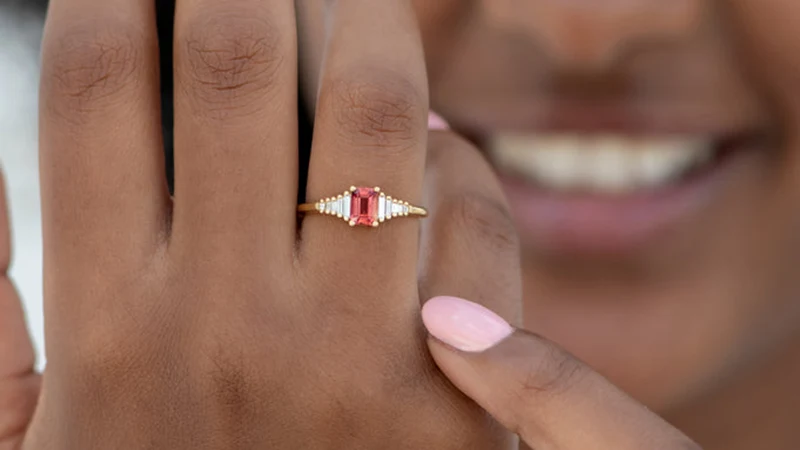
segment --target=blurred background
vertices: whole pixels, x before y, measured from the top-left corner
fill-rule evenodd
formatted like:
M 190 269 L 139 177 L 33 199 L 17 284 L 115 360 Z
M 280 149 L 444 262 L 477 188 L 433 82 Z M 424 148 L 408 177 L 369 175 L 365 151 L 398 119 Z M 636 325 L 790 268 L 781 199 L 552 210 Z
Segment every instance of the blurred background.
M 45 2 L 33 0 L 0 0 L 0 166 L 5 174 L 10 198 L 13 255 L 10 273 L 22 297 L 29 321 L 29 325 L 40 357 L 39 366 L 43 365 L 44 343 L 42 305 L 42 256 L 40 206 L 38 179 L 37 144 L 38 62 Z

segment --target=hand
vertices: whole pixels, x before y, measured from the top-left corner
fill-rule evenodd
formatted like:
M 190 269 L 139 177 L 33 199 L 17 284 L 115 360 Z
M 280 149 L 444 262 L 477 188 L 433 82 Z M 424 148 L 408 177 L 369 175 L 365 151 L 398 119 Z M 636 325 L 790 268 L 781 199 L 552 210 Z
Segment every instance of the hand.
M 40 385 L 40 376 L 34 372 L 34 351 L 26 326 L 21 304 L 13 285 L 6 274 L 10 261 L 10 238 L 8 213 L 2 173 L 0 175 L 0 450 L 12 450 L 18 448 L 31 419 L 38 397 Z
M 451 297 L 438 297 L 427 302 L 423 309 L 423 319 L 432 336 L 429 345 L 437 364 L 460 389 L 482 406 L 505 426 L 516 433 L 532 448 L 619 450 L 659 449 L 670 450 L 700 449 L 691 440 L 652 412 L 623 393 L 594 371 L 552 343 L 526 331 L 513 328 L 501 318 L 486 308 L 468 301 Z
M 424 181 L 431 211 L 422 245 L 423 269 L 418 271 L 420 221 L 398 218 L 376 229 L 354 228 L 331 217 L 306 216 L 299 227 L 295 210 L 298 185 L 296 51 L 293 2 L 273 0 L 187 0 L 178 2 L 175 23 L 175 192 L 173 201 L 166 188 L 160 131 L 155 22 L 152 1 L 116 0 L 52 0 L 44 38 L 41 116 L 41 153 L 45 262 L 45 306 L 48 365 L 41 399 L 24 444 L 27 449 L 375 448 L 508 449 L 512 437 L 444 378 L 428 354 L 420 318 L 420 296 L 455 291 L 478 298 L 490 293 L 518 299 L 519 270 L 513 228 L 499 188 L 485 162 L 463 140 L 437 131 L 428 143 L 426 78 L 421 46 L 408 1 L 341 0 L 330 2 L 330 39 L 321 83 L 307 190 L 311 201 L 344 191 L 352 184 L 382 187 L 388 193 L 413 202 L 421 201 Z M 485 272 L 501 275 L 484 281 Z

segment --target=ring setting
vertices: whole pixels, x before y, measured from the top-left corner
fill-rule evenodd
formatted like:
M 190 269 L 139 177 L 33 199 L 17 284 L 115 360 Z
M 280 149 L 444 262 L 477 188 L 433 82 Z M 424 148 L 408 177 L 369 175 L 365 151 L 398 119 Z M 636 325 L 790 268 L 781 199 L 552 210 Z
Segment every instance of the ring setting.
M 385 194 L 380 187 L 361 187 L 351 186 L 350 189 L 334 197 L 327 197 L 316 202 L 303 204 L 298 206 L 298 212 L 313 213 L 341 218 L 351 226 L 377 227 L 383 222 L 400 217 L 424 217 L 428 214 L 425 209 Z

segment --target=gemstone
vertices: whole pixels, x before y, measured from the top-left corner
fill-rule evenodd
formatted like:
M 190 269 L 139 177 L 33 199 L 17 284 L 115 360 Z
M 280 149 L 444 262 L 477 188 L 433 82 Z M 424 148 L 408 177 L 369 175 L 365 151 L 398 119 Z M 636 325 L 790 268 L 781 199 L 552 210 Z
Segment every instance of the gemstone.
M 343 199 L 343 209 L 342 214 L 344 218 L 348 221 L 350 220 L 351 202 L 351 197 L 349 192 L 348 192 L 344 194 Z
M 351 199 L 350 216 L 351 222 L 355 222 L 356 225 L 367 226 L 372 226 L 377 219 L 379 193 L 372 188 L 360 187 L 354 190 L 351 194 Z
M 385 220 L 386 213 L 385 212 L 386 198 L 382 194 L 379 198 L 378 209 L 378 218 L 381 222 Z

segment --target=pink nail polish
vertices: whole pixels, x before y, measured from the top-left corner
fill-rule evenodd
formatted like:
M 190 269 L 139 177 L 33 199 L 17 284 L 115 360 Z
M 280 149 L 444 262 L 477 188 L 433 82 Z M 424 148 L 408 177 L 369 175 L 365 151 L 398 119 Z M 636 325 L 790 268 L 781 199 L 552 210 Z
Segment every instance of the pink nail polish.
M 435 113 L 431 111 L 429 114 L 428 127 L 432 130 L 449 130 L 449 125 L 442 117 Z
M 441 341 L 459 350 L 467 352 L 482 352 L 494 346 L 512 334 L 514 330 L 508 323 L 495 313 L 480 305 L 469 301 L 454 297 L 435 297 L 427 302 L 422 309 L 422 315 L 423 321 L 430 334 Z

